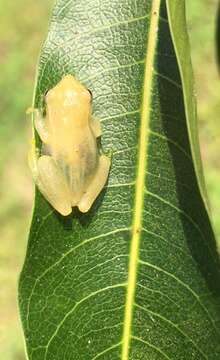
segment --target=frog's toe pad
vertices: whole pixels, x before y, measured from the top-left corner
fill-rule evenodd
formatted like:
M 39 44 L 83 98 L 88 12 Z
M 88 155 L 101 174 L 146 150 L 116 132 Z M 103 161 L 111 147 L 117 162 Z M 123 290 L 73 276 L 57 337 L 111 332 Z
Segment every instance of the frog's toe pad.
M 80 212 L 84 213 L 88 212 L 91 206 L 92 205 L 87 203 L 89 202 L 85 201 L 80 201 L 79 205 L 78 203 L 78 208 Z

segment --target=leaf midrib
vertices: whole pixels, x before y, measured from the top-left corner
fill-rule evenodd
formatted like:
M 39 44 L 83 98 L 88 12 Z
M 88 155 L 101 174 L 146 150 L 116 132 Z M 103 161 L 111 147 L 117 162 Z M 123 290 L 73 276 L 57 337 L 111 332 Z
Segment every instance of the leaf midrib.
M 129 350 L 131 338 L 131 331 L 133 310 L 137 275 L 140 240 L 142 221 L 142 214 L 144 199 L 144 191 L 145 177 L 147 165 L 147 147 L 149 135 L 148 131 L 150 114 L 151 92 L 153 75 L 153 71 L 152 71 L 156 46 L 156 42 L 158 29 L 159 13 L 161 0 L 153 0 L 151 12 L 149 32 L 146 49 L 146 56 L 143 87 L 142 106 L 141 112 L 140 135 L 136 186 L 135 189 L 134 217 L 133 218 L 132 235 L 130 251 L 130 258 L 128 272 L 128 282 L 125 309 L 125 313 L 122 343 L 122 360 L 128 360 L 129 356 Z

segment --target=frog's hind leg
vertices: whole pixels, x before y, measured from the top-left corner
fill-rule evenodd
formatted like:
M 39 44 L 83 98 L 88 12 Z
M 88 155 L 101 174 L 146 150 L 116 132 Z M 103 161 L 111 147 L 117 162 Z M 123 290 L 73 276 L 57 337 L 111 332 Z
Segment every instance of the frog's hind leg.
M 93 179 L 88 187 L 86 191 L 77 205 L 80 211 L 84 213 L 88 211 L 99 194 L 104 186 L 106 182 L 108 175 L 110 167 L 110 160 L 107 156 L 101 155 L 99 161 L 99 163 L 97 171 Z
M 35 181 L 37 186 L 44 196 L 48 201 L 58 212 L 64 216 L 68 215 L 72 212 L 71 201 L 71 197 L 70 190 L 67 183 L 65 178 L 62 172 L 56 163 L 51 156 L 41 156 L 37 162 L 37 174 L 35 169 Z

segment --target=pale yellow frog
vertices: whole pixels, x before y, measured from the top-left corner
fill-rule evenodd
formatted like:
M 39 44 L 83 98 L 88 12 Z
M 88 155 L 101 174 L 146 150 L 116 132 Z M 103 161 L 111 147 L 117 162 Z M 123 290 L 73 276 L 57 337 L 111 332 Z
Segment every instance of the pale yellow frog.
M 42 118 L 40 111 L 35 109 L 34 112 L 34 121 L 35 127 L 43 143 L 40 157 L 35 149 L 32 153 L 30 164 L 34 179 L 40 191 L 52 206 L 61 214 L 65 216 L 71 213 L 73 207 L 77 206 L 81 212 L 87 212 L 106 183 L 110 167 L 110 160 L 107 156 L 99 154 L 97 143 L 97 138 L 101 136 L 101 132 L 100 121 L 92 119 L 91 112 L 92 100 L 90 92 L 78 81 L 71 75 L 66 75 L 59 83 L 46 94 L 46 117 Z

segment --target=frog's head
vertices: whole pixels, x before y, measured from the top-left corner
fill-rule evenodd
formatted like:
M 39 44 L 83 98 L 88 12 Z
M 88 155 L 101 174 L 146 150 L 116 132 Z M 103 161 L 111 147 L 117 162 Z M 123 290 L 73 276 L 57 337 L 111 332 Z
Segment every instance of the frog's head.
M 91 102 L 92 97 L 90 91 L 71 75 L 65 75 L 62 79 L 56 86 L 49 91 L 46 96 L 46 100 L 48 104 L 53 104 L 54 108 L 56 105 L 67 107 L 81 108 L 82 107 L 88 106 Z

